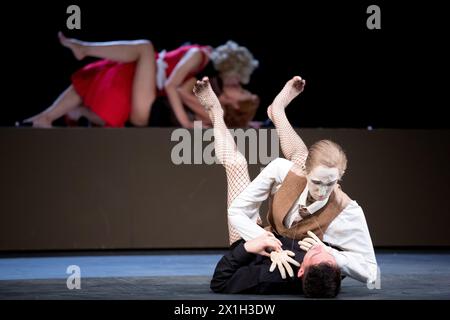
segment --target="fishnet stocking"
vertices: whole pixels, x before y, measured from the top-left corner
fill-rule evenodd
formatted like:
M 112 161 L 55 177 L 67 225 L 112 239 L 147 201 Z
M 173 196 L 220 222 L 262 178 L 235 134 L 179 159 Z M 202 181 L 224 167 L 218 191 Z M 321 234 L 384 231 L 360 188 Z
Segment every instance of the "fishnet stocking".
M 246 158 L 240 153 L 236 145 L 233 137 L 226 126 L 223 116 L 224 114 L 222 107 L 207 78 L 203 78 L 203 80 L 197 82 L 194 88 L 194 92 L 197 97 L 208 113 L 213 125 L 214 135 L 215 154 L 220 163 L 225 167 L 227 179 L 227 209 L 233 201 L 249 184 L 250 180 Z M 236 229 L 231 226 L 228 221 L 229 239 L 230 245 L 241 238 Z M 255 222 L 261 223 L 260 216 Z
M 285 109 L 290 102 L 299 94 L 303 91 L 305 83 L 306 82 L 297 76 L 287 82 L 284 87 L 274 100 L 271 106 L 269 106 L 267 112 L 269 117 L 275 125 L 280 141 L 282 151 L 285 157 L 294 163 L 292 170 L 299 175 L 305 175 L 305 162 L 309 151 L 303 141 L 294 130 L 289 122 L 285 113 Z

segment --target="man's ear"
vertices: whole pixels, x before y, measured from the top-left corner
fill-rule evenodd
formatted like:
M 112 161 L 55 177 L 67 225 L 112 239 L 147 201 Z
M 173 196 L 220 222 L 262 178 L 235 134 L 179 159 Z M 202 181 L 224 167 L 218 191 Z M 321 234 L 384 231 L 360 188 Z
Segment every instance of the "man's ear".
M 302 263 L 300 268 L 298 272 L 298 278 L 301 278 L 303 276 L 304 272 L 304 267 L 303 263 Z

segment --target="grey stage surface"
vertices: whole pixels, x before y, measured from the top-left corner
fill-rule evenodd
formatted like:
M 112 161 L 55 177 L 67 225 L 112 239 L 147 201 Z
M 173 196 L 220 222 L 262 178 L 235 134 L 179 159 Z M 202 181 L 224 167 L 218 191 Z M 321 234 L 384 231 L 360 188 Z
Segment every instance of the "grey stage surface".
M 13 256 L 4 254 L 0 258 L 0 299 L 147 299 L 156 300 L 160 299 L 195 300 L 202 299 L 241 300 L 278 300 L 305 299 L 301 296 L 285 295 L 234 295 L 214 294 L 208 287 L 215 265 L 225 251 L 158 251 L 144 252 L 69 253 L 47 256 L 27 255 Z M 450 299 L 450 251 L 421 252 L 403 251 L 377 251 L 377 257 L 381 272 L 381 289 L 369 290 L 365 285 L 347 277 L 343 282 L 339 299 Z M 68 290 L 66 280 L 69 275 L 66 271 L 69 265 L 78 265 L 81 271 L 81 290 Z

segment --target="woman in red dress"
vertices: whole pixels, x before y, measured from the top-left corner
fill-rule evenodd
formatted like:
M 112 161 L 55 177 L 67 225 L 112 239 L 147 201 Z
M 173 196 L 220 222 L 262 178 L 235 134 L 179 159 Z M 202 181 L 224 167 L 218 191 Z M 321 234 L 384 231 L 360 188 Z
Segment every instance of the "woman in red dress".
M 128 120 L 133 126 L 147 126 L 149 119 L 152 105 L 157 96 L 166 96 L 179 123 L 186 128 L 193 128 L 193 123 L 183 106 L 188 106 L 196 115 L 196 119 L 209 123 L 209 117 L 191 92 L 196 80 L 195 75 L 202 71 L 211 60 L 225 87 L 237 87 L 242 89 L 237 101 L 256 98 L 239 86 L 248 82 L 251 74 L 258 64 L 247 49 L 230 41 L 214 50 L 211 46 L 193 45 L 184 45 L 172 51 L 155 52 L 152 43 L 146 40 L 103 42 L 86 42 L 75 39 L 70 39 L 59 33 L 59 39 L 62 45 L 70 49 L 78 61 L 88 56 L 102 59 L 87 65 L 72 75 L 72 83 L 48 109 L 24 121 L 35 127 L 45 128 L 51 127 L 54 120 L 65 115 L 83 115 L 96 125 L 110 127 L 123 127 Z

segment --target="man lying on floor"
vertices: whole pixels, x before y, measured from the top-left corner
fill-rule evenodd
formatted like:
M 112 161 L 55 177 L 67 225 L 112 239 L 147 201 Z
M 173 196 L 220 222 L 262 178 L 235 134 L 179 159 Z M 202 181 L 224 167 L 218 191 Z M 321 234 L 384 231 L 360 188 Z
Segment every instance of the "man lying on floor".
M 216 267 L 211 283 L 211 289 L 217 293 L 280 294 L 300 294 L 304 293 L 306 297 L 319 298 L 333 298 L 339 293 L 341 282 L 341 272 L 333 256 L 329 251 L 330 248 L 317 238 L 313 232 L 307 234 L 315 241 L 302 241 L 298 244 L 305 242 L 311 245 L 306 253 L 297 245 L 296 241 L 285 237 L 274 238 L 272 234 L 268 233 L 246 242 L 242 239 L 234 243 L 228 253 L 221 258 Z M 292 248 L 292 250 L 285 250 L 281 252 L 272 251 L 269 256 L 268 252 L 275 246 L 273 241 L 279 241 L 284 248 Z M 279 272 L 272 272 L 278 264 Z M 286 277 L 285 268 L 288 273 L 290 277 Z M 289 264 L 293 264 L 293 269 Z

